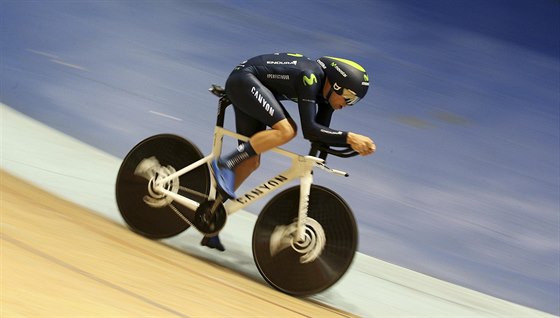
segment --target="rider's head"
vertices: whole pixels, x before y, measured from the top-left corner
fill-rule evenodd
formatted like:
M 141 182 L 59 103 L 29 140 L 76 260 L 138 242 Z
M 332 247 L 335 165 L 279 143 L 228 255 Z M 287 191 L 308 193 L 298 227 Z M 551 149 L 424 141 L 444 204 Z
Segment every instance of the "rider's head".
M 357 63 L 346 59 L 325 56 L 318 59 L 317 62 L 323 70 L 330 84 L 330 88 L 325 97 L 328 101 L 333 91 L 344 98 L 346 105 L 353 105 L 366 95 L 369 85 L 369 78 L 364 68 Z

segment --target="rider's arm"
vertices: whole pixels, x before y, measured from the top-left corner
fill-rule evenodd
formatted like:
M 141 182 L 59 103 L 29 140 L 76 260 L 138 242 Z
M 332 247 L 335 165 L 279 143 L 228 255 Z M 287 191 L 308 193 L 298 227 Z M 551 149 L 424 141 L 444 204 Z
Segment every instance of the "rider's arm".
M 331 120 L 334 110 L 329 104 L 319 103 L 317 105 L 317 113 L 315 119 L 318 124 L 325 126 L 330 127 Z
M 317 111 L 317 102 L 316 98 L 321 95 L 322 86 L 321 80 L 317 80 L 315 75 L 309 71 L 303 71 L 296 79 L 296 90 L 298 94 L 298 105 L 300 116 L 302 131 L 305 138 L 311 141 L 317 141 L 332 145 L 347 145 L 347 132 L 328 128 L 332 114 L 329 114 L 328 107 L 323 107 L 326 105 L 319 105 L 319 111 Z
M 303 134 L 305 139 L 322 142 L 331 145 L 347 145 L 347 136 L 348 132 L 336 130 L 330 128 L 317 122 L 317 120 L 326 120 L 326 114 L 319 115 L 321 114 L 315 112 L 316 106 L 314 101 L 300 99 L 298 103 L 302 129 Z M 330 114 L 328 117 L 328 121 L 330 124 Z

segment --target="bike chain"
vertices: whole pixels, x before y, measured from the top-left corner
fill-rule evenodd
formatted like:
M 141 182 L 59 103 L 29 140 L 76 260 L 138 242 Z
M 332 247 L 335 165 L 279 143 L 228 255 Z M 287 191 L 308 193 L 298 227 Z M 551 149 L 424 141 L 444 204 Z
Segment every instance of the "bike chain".
M 179 189 L 190 194 L 197 196 L 204 199 L 208 199 L 209 197 L 208 195 L 198 191 L 193 190 L 183 186 L 179 186 Z
M 192 226 L 196 228 L 193 223 L 188 220 L 173 204 L 169 204 L 170 207 L 173 212 L 177 214 L 177 216 L 178 216 L 190 226 Z

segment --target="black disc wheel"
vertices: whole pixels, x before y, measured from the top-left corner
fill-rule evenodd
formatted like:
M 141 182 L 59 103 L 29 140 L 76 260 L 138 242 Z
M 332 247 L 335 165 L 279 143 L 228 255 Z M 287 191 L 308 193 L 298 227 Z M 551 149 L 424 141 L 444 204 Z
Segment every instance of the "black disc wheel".
M 358 237 L 357 226 L 353 215 L 349 207 L 341 197 L 332 191 L 324 187 L 312 185 L 309 200 L 308 218 L 305 223 L 305 240 L 296 239 L 296 235 L 300 190 L 299 186 L 290 188 L 277 195 L 264 207 L 257 220 L 253 234 L 253 257 L 260 272 L 266 281 L 275 288 L 285 293 L 298 296 L 305 296 L 318 293 L 330 287 L 342 277 L 352 262 L 357 247 Z
M 185 217 L 187 215 L 194 215 L 194 211 L 192 211 L 168 197 L 157 192 L 154 186 L 154 181 L 162 179 L 204 157 L 197 147 L 188 141 L 178 136 L 169 134 L 162 134 L 150 137 L 137 144 L 127 155 L 123 161 L 119 170 L 116 183 L 116 197 L 119 210 L 128 226 L 135 232 L 149 238 L 156 239 L 166 238 L 179 234 L 190 226 Z M 165 184 L 164 188 L 199 202 L 205 201 L 208 197 L 210 186 L 210 177 L 207 164 L 203 165 L 177 178 L 171 180 Z

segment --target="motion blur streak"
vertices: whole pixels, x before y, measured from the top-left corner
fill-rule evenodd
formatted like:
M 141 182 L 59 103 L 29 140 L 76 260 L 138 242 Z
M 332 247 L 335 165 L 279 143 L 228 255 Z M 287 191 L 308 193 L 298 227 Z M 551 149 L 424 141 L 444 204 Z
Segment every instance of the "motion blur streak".
M 41 1 L 0 1 L 1 84 L 0 101 L 111 154 L 121 157 L 138 141 L 157 132 L 172 132 L 185 136 L 209 152 L 217 100 L 206 91 L 211 83 L 223 84 L 231 69 L 241 61 L 256 54 L 283 51 L 301 52 L 311 57 L 331 55 L 358 61 L 368 70 L 372 84 L 369 95 L 353 108 L 336 113 L 332 126 L 373 136 L 379 149 L 372 157 L 346 160 L 331 158 L 329 164 L 347 170 L 352 177 L 345 179 L 318 175 L 315 180 L 337 190 L 353 207 L 360 225 L 360 251 L 433 276 L 558 315 L 560 311 L 559 236 L 560 184 L 559 114 L 560 94 L 560 4 L 556 1 L 487 0 L 459 1 L 286 1 L 274 4 L 264 1 Z M 267 155 L 255 180 L 263 179 L 277 171 L 278 158 Z M 307 143 L 300 138 L 286 148 L 306 152 Z M 287 109 L 297 119 L 297 106 L 286 102 Z M 253 206 L 251 212 L 258 213 L 260 206 Z M 150 111 L 168 115 L 155 117 Z M 230 112 L 227 125 L 233 127 Z

